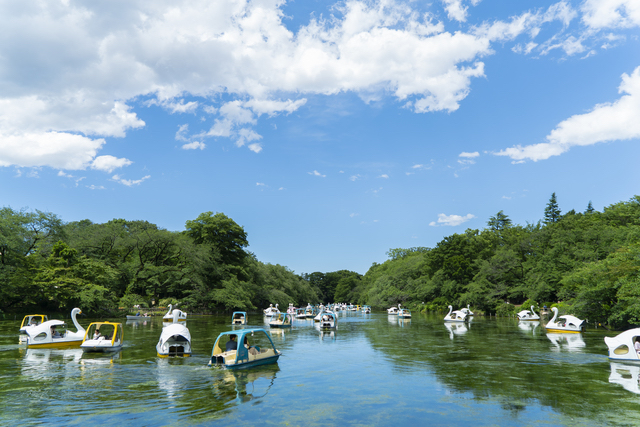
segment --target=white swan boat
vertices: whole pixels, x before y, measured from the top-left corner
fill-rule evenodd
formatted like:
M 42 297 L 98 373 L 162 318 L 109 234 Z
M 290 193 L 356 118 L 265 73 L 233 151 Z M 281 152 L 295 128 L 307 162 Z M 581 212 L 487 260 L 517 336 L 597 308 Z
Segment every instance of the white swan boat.
M 158 343 L 156 347 L 158 357 L 189 357 L 191 354 L 191 336 L 189 331 L 185 324 L 180 322 L 181 311 L 176 308 L 173 312 L 173 322 L 164 326 Z
M 90 324 L 86 331 L 84 340 L 80 346 L 84 352 L 109 352 L 121 350 L 123 345 L 123 328 L 121 323 L 103 322 L 95 322 Z
M 275 307 L 273 307 L 273 304 L 270 304 L 269 308 L 263 310 L 265 316 L 268 317 L 273 317 L 277 315 L 280 311 L 278 308 L 278 304 L 275 305 Z
M 465 322 L 466 318 L 467 318 L 467 314 L 460 310 L 453 311 L 451 305 L 448 306 L 449 310 L 448 314 L 444 317 L 444 321 L 447 322 Z
M 468 304 L 466 308 L 462 308 L 460 311 L 464 312 L 467 316 L 467 317 L 472 316 L 474 316 L 474 314 L 470 309 L 470 304 Z
M 388 314 L 391 315 L 397 315 L 399 312 L 401 305 L 402 304 L 398 304 L 398 305 L 396 308 L 395 306 L 388 309 L 387 310 Z
M 79 308 L 74 308 L 71 313 L 71 318 L 76 328 L 76 332 L 66 330 L 66 322 L 59 320 L 48 320 L 38 325 L 25 330 L 27 337 L 27 348 L 52 348 L 79 347 L 84 338 L 85 330 L 77 321 L 76 316 L 82 312 Z
M 635 328 L 623 332 L 614 337 L 605 337 L 604 340 L 609 352 L 609 358 L 614 360 L 633 361 L 640 361 L 640 355 L 635 348 L 635 344 L 637 340 L 640 340 L 640 328 Z
M 364 305 L 362 308 L 363 313 L 366 314 L 371 314 L 371 307 L 368 305 Z
M 187 313 L 177 309 L 174 310 L 172 304 L 169 304 L 169 309 L 167 313 L 163 316 L 163 322 L 174 322 L 174 312 L 177 310 L 179 313 L 179 317 L 178 321 L 186 321 L 187 317 Z
M 287 313 L 293 316 L 296 312 L 296 308 L 293 303 L 290 303 L 288 309 L 287 308 Z
M 539 315 L 535 313 L 533 304 L 530 310 L 523 310 L 517 313 L 517 316 L 520 321 L 539 321 L 540 319 Z
M 322 316 L 325 311 L 323 306 L 320 306 L 320 308 L 318 314 L 313 318 L 314 320 L 314 322 L 320 322 Z
M 586 321 L 578 318 L 572 315 L 568 315 L 558 316 L 558 311 L 557 307 L 551 307 L 554 314 L 553 318 L 544 327 L 550 332 L 573 333 L 579 333 L 584 331 L 586 327 Z

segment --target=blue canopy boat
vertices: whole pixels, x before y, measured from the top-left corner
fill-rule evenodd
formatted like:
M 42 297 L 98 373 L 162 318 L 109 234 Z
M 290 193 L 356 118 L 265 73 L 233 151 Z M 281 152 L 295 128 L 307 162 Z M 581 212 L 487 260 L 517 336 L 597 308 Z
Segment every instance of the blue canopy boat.
M 264 329 L 258 328 L 224 332 L 219 335 L 213 347 L 211 359 L 209 363 L 210 366 L 223 366 L 229 369 L 239 369 L 268 364 L 276 363 L 281 353 L 275 346 L 268 333 Z
M 245 312 L 234 312 L 232 316 L 232 324 L 237 325 L 246 325 L 247 323 L 247 313 Z

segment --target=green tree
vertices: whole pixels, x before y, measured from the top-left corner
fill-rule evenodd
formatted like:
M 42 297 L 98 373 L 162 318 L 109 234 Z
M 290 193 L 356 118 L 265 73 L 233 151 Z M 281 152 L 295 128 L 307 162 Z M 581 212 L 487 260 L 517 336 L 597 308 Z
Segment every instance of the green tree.
M 555 223 L 559 221 L 561 217 L 561 211 L 558 205 L 555 192 L 551 196 L 544 212 L 544 221 L 546 224 Z
M 247 235 L 243 228 L 230 218 L 222 213 L 205 212 L 199 215 L 196 220 L 190 220 L 186 222 L 186 229 L 185 233 L 193 239 L 196 244 L 209 244 L 215 247 L 220 254 L 222 263 L 233 265 L 241 265 L 247 255 L 243 248 L 248 247 Z

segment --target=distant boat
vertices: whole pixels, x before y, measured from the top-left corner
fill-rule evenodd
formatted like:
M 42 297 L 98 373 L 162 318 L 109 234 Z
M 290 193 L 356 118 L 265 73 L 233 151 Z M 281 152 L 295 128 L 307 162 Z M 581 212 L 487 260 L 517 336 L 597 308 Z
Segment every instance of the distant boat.
M 268 317 L 272 317 L 280 313 L 280 310 L 278 308 L 278 304 L 275 305 L 275 307 L 273 307 L 273 304 L 270 304 L 269 308 L 263 310 L 265 316 Z
M 448 314 L 445 316 L 444 321 L 447 322 L 465 322 L 467 316 L 464 312 L 459 310 L 453 311 L 452 310 L 452 306 L 450 305 L 448 306 L 449 310 Z
M 247 313 L 245 312 L 234 312 L 232 316 L 232 324 L 237 325 L 246 325 L 247 323 Z
M 399 318 L 411 318 L 411 313 L 409 309 L 403 308 L 402 310 L 401 308 L 398 314 Z
M 128 320 L 150 320 L 151 318 L 151 316 L 147 315 L 127 315 L 126 318 Z
M 322 317 L 320 319 L 320 324 L 319 325 L 321 329 L 335 329 L 337 325 L 337 317 L 333 312 L 329 311 L 323 313 Z
M 174 322 L 174 312 L 177 311 L 179 312 L 179 316 L 178 321 L 186 321 L 187 317 L 187 313 L 177 309 L 174 310 L 172 304 L 169 304 L 169 309 L 167 313 L 163 316 L 163 322 Z
M 586 325 L 586 321 L 578 318 L 572 315 L 568 315 L 558 316 L 558 311 L 557 307 L 551 307 L 554 314 L 553 318 L 549 321 L 545 327 L 549 332 L 576 333 L 584 332 Z
M 287 328 L 292 326 L 292 318 L 291 314 L 287 313 L 279 313 L 274 317 L 271 318 L 273 319 L 269 322 L 269 326 L 273 328 Z
M 517 314 L 519 320 L 522 321 L 536 321 L 540 320 L 540 319 L 539 315 L 535 313 L 533 304 L 530 310 L 523 310 L 518 313 Z
M 401 306 L 401 304 L 397 304 L 399 305 L 396 307 L 395 306 L 388 309 L 387 310 L 388 314 L 391 315 L 397 315 Z

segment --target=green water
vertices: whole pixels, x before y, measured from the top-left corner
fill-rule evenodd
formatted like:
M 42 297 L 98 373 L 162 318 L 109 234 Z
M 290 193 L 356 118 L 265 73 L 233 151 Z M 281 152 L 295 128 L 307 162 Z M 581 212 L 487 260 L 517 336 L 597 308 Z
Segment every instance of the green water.
M 230 328 L 230 316 L 190 317 L 187 323 L 192 336 L 193 357 L 182 359 L 158 359 L 154 349 L 162 329 L 162 320 L 125 323 L 125 348 L 115 355 L 83 354 L 81 350 L 28 350 L 18 342 L 19 321 L 0 321 L 0 425 L 100 425 L 104 426 L 225 425 L 395 425 L 406 422 L 440 426 L 640 425 L 639 366 L 609 362 L 601 330 L 590 330 L 583 334 L 548 334 L 536 323 L 521 325 L 514 319 L 476 318 L 468 325 L 445 325 L 440 315 L 416 315 L 408 322 L 380 313 L 369 315 L 354 312 L 341 314 L 336 332 L 320 332 L 311 321 L 295 321 L 293 329 L 273 332 L 273 340 L 283 354 L 277 364 L 235 372 L 206 367 L 217 334 Z M 260 315 L 249 316 L 250 325 L 268 328 Z M 88 327 L 89 320 L 80 318 L 80 323 Z

